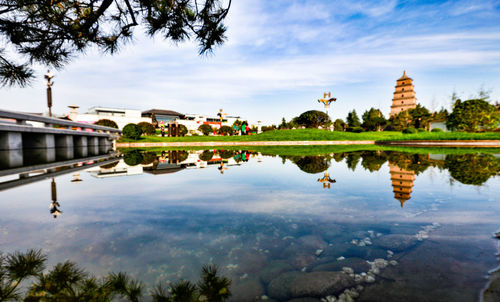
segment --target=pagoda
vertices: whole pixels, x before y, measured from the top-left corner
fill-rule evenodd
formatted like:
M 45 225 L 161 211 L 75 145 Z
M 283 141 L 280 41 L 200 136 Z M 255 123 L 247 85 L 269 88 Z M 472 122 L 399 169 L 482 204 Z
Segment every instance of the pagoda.
M 415 172 L 406 170 L 401 168 L 394 164 L 389 163 L 389 167 L 391 176 L 391 180 L 395 199 L 399 201 L 402 208 L 405 202 L 411 198 L 412 189 L 414 184 L 415 176 Z
M 395 90 L 391 108 L 390 117 L 394 116 L 401 112 L 409 109 L 416 108 L 417 102 L 414 89 L 413 80 L 412 78 L 408 77 L 405 69 L 403 76 L 397 79 L 397 85 L 395 86 Z

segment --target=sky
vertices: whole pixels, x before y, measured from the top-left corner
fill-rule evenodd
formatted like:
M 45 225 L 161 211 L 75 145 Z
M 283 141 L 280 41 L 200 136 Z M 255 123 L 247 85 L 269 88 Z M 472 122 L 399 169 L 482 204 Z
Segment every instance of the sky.
M 115 55 L 104 55 L 94 50 L 78 56 L 62 69 L 55 72 L 53 91 L 54 112 L 61 114 L 69 112 L 68 105 L 79 105 L 81 113 L 94 106 L 146 110 L 155 108 L 215 116 L 219 109 L 232 116 L 240 116 L 251 123 L 262 121 L 263 125 L 279 124 L 283 116 L 287 121 L 307 110 L 325 110 L 317 100 L 327 91 L 338 100 L 327 110 L 332 119 L 345 118 L 348 112 L 355 109 L 359 116 L 371 107 L 379 108 L 388 117 L 396 81 L 405 71 L 413 79 L 418 102 L 429 109 L 450 108 L 452 92 L 464 99 L 475 96 L 481 88 L 490 91 L 492 102 L 500 99 L 500 0 L 439 1 L 395 0 L 360 1 L 338 0 L 234 0 L 225 23 L 227 27 L 227 42 L 209 55 L 198 55 L 198 47 L 195 42 L 175 44 L 160 37 L 148 38 L 137 28 L 135 40 Z M 47 67 L 36 66 L 37 78 L 29 88 L 0 88 L 0 105 L 2 109 L 32 112 L 47 111 L 44 77 Z

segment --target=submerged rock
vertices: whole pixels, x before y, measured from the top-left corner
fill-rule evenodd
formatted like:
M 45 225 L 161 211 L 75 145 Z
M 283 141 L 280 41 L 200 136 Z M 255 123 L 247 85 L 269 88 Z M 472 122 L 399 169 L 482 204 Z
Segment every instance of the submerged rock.
M 261 280 L 266 284 L 270 282 L 273 279 L 286 272 L 292 271 L 293 269 L 292 265 L 284 261 L 273 261 L 262 270 L 259 275 L 260 275 Z
M 273 298 L 280 300 L 289 300 L 293 298 L 319 298 L 331 295 L 335 295 L 340 293 L 345 289 L 355 285 L 354 279 L 348 275 L 342 272 L 314 272 L 310 273 L 286 273 L 271 281 L 268 288 L 268 294 Z
M 364 259 L 358 258 L 346 258 L 342 261 L 337 261 L 323 264 L 315 266 L 311 271 L 341 271 L 343 267 L 349 267 L 353 269 L 355 273 L 365 272 L 370 269 L 370 265 Z
M 251 280 L 246 280 L 238 283 L 231 286 L 232 298 L 230 298 L 234 301 L 243 302 L 252 302 L 261 299 L 264 292 L 264 289 L 262 285 L 258 280 L 254 279 L 249 279 Z
M 417 240 L 415 236 L 399 234 L 389 234 L 391 235 L 386 235 L 376 239 L 373 243 L 383 248 L 398 252 L 403 251 L 417 244 Z

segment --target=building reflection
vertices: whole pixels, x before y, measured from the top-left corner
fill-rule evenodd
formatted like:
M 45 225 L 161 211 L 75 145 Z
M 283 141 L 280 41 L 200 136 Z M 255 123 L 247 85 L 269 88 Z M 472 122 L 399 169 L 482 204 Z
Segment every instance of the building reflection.
M 394 198 L 398 200 L 403 208 L 405 202 L 411 198 L 412 189 L 414 185 L 414 181 L 416 177 L 414 171 L 408 170 L 400 167 L 393 163 L 389 163 L 389 167 L 391 176 L 391 180 L 394 194 Z

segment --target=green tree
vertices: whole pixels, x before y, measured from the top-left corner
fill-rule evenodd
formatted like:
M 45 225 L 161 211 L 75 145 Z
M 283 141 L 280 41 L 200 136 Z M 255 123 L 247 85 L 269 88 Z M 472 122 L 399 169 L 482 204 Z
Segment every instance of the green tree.
M 31 277 L 35 277 L 41 274 L 45 267 L 46 256 L 39 250 L 30 250 L 25 253 L 15 252 L 16 253 L 6 255 L 0 254 L 0 301 L 21 301 L 21 293 L 20 286 L 23 281 Z
M 125 125 L 122 131 L 124 137 L 136 140 L 139 139 L 142 134 L 142 128 L 135 124 L 131 123 Z
M 344 128 L 345 124 L 343 120 L 341 119 L 336 119 L 334 122 L 334 130 L 337 131 L 344 131 Z
M 428 128 L 428 125 L 431 119 L 431 115 L 428 109 L 423 106 L 419 104 L 417 104 L 416 108 L 408 109 L 408 113 L 410 117 L 409 125 L 417 129 L 420 128 L 424 128 L 424 129 Z
M 207 136 L 211 134 L 213 132 L 213 128 L 209 125 L 207 124 L 203 124 L 198 127 L 198 130 L 203 133 L 203 135 Z
M 382 113 L 379 109 L 371 108 L 370 109 L 364 112 L 362 116 L 363 120 L 363 122 L 362 126 L 364 130 L 371 131 L 381 131 L 384 126 L 386 125 L 387 121 L 384 117 Z
M 405 129 L 409 126 L 409 122 L 411 118 L 409 114 L 408 110 L 406 110 L 401 112 L 396 115 L 391 116 L 389 120 L 390 129 L 392 130 L 401 131 Z
M 352 111 L 348 113 L 346 120 L 347 124 L 349 128 L 357 128 L 361 126 L 361 123 L 357 114 L 355 110 L 352 110 Z
M 56 1 L 34 0 L 0 0 L 0 35 L 6 48 L 13 49 L 24 56 L 25 62 L 19 63 L 0 48 L 0 85 L 27 85 L 34 76 L 30 65 L 35 63 L 60 68 L 68 62 L 78 53 L 83 53 L 92 47 L 111 54 L 115 53 L 121 45 L 131 41 L 136 27 L 144 28 L 150 37 L 159 35 L 166 39 L 179 42 L 193 38 L 198 42 L 200 54 L 212 51 L 213 47 L 224 43 L 226 28 L 223 23 L 231 4 L 230 0 L 227 7 L 223 7 L 220 0 L 201 1 L 191 0 L 60 0 Z
M 117 123 L 112 120 L 106 119 L 101 119 L 96 122 L 95 121 L 95 125 L 97 125 L 109 127 L 118 129 L 119 128 L 117 124 Z
M 144 122 L 140 122 L 137 124 L 141 129 L 143 134 L 148 135 L 154 135 L 156 132 L 156 130 L 152 123 Z
M 231 135 L 233 134 L 233 130 L 232 127 L 228 126 L 223 126 L 218 129 L 218 133 L 222 135 Z
M 496 128 L 500 121 L 500 114 L 496 108 L 484 99 L 472 99 L 463 102 L 459 99 L 455 101 L 452 112 L 449 116 L 445 126 L 452 130 L 468 131 L 470 132 L 484 130 L 492 130 Z
M 326 126 L 331 122 L 329 117 L 326 113 L 319 111 L 315 110 L 311 110 L 303 113 L 297 118 L 297 123 L 302 126 L 304 126 L 307 128 L 317 128 L 320 126 L 324 127 Z
M 287 129 L 287 124 L 285 119 L 283 116 L 281 124 L 279 125 L 279 129 Z

